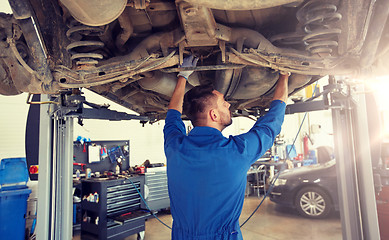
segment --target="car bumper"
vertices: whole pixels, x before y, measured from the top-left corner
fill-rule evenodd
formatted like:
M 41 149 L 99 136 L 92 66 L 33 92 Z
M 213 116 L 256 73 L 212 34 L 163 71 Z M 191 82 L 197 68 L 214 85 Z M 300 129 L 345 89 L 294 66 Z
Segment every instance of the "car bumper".
M 279 192 L 276 192 L 274 191 L 270 193 L 269 197 L 272 202 L 290 207 L 293 207 L 293 199 L 288 198 L 286 195 Z

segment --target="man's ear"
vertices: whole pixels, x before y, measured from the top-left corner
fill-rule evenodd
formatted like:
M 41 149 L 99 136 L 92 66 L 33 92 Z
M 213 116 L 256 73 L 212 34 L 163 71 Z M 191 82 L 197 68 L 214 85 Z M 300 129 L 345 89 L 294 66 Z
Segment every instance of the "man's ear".
M 215 109 L 211 109 L 210 111 L 209 109 L 209 114 L 210 118 L 213 122 L 217 122 L 219 118 L 219 115 L 217 110 Z

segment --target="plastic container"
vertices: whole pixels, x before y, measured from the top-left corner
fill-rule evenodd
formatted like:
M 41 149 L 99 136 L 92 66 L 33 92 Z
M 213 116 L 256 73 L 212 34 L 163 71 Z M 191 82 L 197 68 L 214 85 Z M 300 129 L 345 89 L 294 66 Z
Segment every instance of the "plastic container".
M 24 189 L 20 189 L 4 191 L 0 191 L 0 235 L 2 240 L 24 240 L 26 222 L 25 217 L 27 209 L 27 200 L 31 192 L 31 189 L 26 188 Z
M 7 159 L 2 159 L 0 162 L 0 191 L 10 190 L 15 189 L 19 189 L 26 188 L 26 185 L 29 179 L 28 171 L 27 168 L 26 159 L 24 158 L 5 158 Z

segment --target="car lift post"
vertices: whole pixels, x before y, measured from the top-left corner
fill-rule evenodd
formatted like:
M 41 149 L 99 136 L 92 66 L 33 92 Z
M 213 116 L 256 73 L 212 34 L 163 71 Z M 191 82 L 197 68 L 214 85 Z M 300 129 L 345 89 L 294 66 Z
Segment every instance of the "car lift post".
M 51 188 L 52 160 L 52 150 L 51 146 L 52 138 L 52 132 L 53 126 L 52 121 L 48 113 L 49 111 L 49 105 L 44 105 L 40 105 L 39 122 L 39 164 L 40 162 L 39 173 L 38 191 L 37 212 L 36 239 L 51 239 L 51 233 L 54 229 L 51 225 L 51 218 L 52 214 L 51 207 L 52 192 Z M 46 95 L 41 95 L 40 101 L 48 101 L 49 97 Z
M 38 239 L 72 239 L 72 210 L 73 200 L 72 196 L 73 154 L 73 118 L 63 115 L 63 111 L 57 111 L 50 117 L 49 105 L 41 105 L 40 114 L 39 172 L 37 219 L 36 235 Z M 41 95 L 41 101 L 48 100 L 48 96 Z
M 333 125 L 337 175 L 339 204 L 342 226 L 343 239 L 347 240 L 362 239 L 371 239 L 380 240 L 373 176 L 373 170 L 371 158 L 368 126 L 366 106 L 363 83 L 343 84 L 343 81 L 336 82 L 334 77 L 330 76 L 329 85 L 324 87 L 323 92 L 317 96 L 323 95 L 323 100 L 300 102 L 286 106 L 286 114 L 290 114 L 331 109 Z
M 36 233 L 36 239 L 59 240 L 72 240 L 73 196 L 72 192 L 73 184 L 73 118 L 78 117 L 80 122 L 85 119 L 126 120 L 139 120 L 143 123 L 150 121 L 149 117 L 135 115 L 109 110 L 107 106 L 101 106 L 86 102 L 84 97 L 79 94 L 67 92 L 51 102 L 56 102 L 58 105 L 50 104 L 40 104 L 39 141 L 39 168 L 37 218 Z M 49 102 L 50 95 L 41 95 L 41 102 Z M 83 107 L 83 104 L 90 105 L 92 109 Z
M 341 107 L 332 108 L 333 123 L 335 142 L 335 153 L 337 162 L 338 190 L 342 225 L 343 239 L 380 239 L 373 175 L 373 169 L 370 148 L 366 102 L 363 82 L 347 87 L 347 92 L 331 93 L 332 101 L 337 103 Z M 334 84 L 334 79 L 330 79 Z

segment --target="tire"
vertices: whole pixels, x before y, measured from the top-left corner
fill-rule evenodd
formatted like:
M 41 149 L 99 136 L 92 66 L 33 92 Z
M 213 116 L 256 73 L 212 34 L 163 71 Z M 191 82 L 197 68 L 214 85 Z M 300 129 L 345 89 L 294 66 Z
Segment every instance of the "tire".
M 333 208 L 331 199 L 325 191 L 320 188 L 316 187 L 303 187 L 297 194 L 295 200 L 295 206 L 300 215 L 305 216 L 303 217 L 318 219 L 327 217 L 331 213 Z

